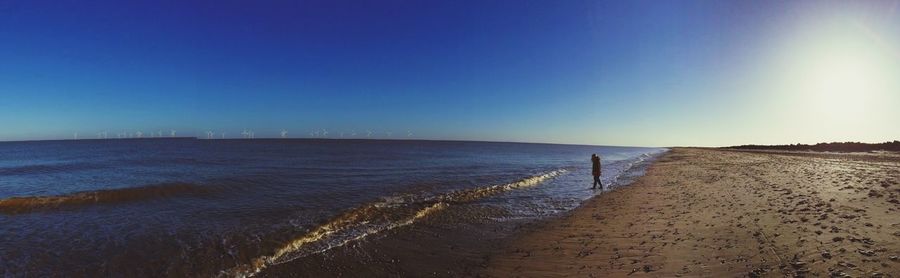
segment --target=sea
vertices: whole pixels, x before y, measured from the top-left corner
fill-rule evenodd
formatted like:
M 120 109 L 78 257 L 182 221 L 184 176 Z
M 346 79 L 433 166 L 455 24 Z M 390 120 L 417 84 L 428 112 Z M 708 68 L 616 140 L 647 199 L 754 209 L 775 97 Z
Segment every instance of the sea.
M 0 142 L 0 274 L 5 277 L 198 277 L 461 276 L 476 275 L 491 253 L 527 225 L 563 215 L 593 196 L 625 186 L 641 175 L 654 159 L 668 150 L 655 148 L 519 143 L 407 140 L 249 139 L 200 140 L 193 138 L 137 139 Z M 601 155 L 604 189 L 591 189 L 591 155 Z

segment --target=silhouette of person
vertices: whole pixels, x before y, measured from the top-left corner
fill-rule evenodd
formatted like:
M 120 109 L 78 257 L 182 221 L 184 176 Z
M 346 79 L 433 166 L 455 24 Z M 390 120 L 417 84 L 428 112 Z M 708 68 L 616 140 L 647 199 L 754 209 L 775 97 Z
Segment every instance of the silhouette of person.
M 596 189 L 596 188 L 599 183 L 601 191 L 603 188 L 603 186 L 600 179 L 601 173 L 601 168 L 600 157 L 596 154 L 592 154 L 591 160 L 592 162 L 592 174 L 594 179 L 593 181 L 593 185 L 592 189 Z

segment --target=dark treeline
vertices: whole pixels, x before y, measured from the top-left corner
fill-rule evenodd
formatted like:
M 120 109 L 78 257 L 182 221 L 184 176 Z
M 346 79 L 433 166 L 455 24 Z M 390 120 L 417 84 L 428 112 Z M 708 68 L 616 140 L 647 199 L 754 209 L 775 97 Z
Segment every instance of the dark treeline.
M 771 150 L 802 151 L 820 151 L 843 152 L 858 152 L 881 151 L 900 151 L 900 141 L 896 141 L 873 144 L 856 142 L 843 142 L 821 143 L 813 145 L 802 144 L 780 145 L 743 145 L 739 146 L 725 147 L 731 149 Z

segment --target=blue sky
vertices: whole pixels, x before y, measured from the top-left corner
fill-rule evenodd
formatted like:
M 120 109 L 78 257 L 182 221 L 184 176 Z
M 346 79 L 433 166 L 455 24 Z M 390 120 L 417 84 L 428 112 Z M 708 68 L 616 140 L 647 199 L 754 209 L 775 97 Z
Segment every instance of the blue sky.
M 328 129 L 331 137 L 374 129 L 376 137 L 406 137 L 407 131 L 422 139 L 486 140 L 654 146 L 690 145 L 713 146 L 751 143 L 787 143 L 844 140 L 880 141 L 900 139 L 900 128 L 873 119 L 900 117 L 891 104 L 899 104 L 896 82 L 889 80 L 862 80 L 856 83 L 886 83 L 881 87 L 864 89 L 875 91 L 855 117 L 837 125 L 818 125 L 818 120 L 837 109 L 797 114 L 808 97 L 784 98 L 805 85 L 781 81 L 815 67 L 804 62 L 839 56 L 832 51 L 820 56 L 796 59 L 791 65 L 778 64 L 824 44 L 860 40 L 862 46 L 849 52 L 887 52 L 877 65 L 864 64 L 861 68 L 884 75 L 898 73 L 897 42 L 900 32 L 896 1 L 856 3 L 816 1 L 791 3 L 754 1 L 149 1 L 0 1 L 0 140 L 71 138 L 77 132 L 87 139 L 106 129 L 111 133 L 176 129 L 180 135 L 201 136 L 208 130 L 239 138 L 241 129 L 253 129 L 258 137 L 276 137 L 282 128 L 292 137 L 307 137 L 312 130 Z M 875 33 L 878 39 L 853 37 L 860 33 Z M 798 71 L 776 74 L 797 64 Z M 845 88 L 858 94 L 850 80 Z

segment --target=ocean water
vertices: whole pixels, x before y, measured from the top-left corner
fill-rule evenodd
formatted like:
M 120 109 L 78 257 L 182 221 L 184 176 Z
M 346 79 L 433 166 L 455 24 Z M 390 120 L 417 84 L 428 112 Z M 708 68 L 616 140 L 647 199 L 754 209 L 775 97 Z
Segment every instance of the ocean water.
M 322 256 L 315 264 L 340 264 L 323 256 L 357 242 L 389 240 L 393 231 L 413 228 L 421 222 L 448 214 L 458 215 L 455 221 L 497 222 L 545 219 L 572 209 L 601 190 L 591 190 L 590 155 L 595 152 L 602 157 L 605 186 L 623 186 L 641 174 L 650 161 L 666 149 L 569 145 L 440 141 L 360 140 L 274 140 L 129 139 L 0 143 L 0 273 L 4 276 L 215 276 L 226 277 L 264 275 L 272 268 L 281 267 L 311 256 Z M 378 250 L 356 250 L 362 256 Z

